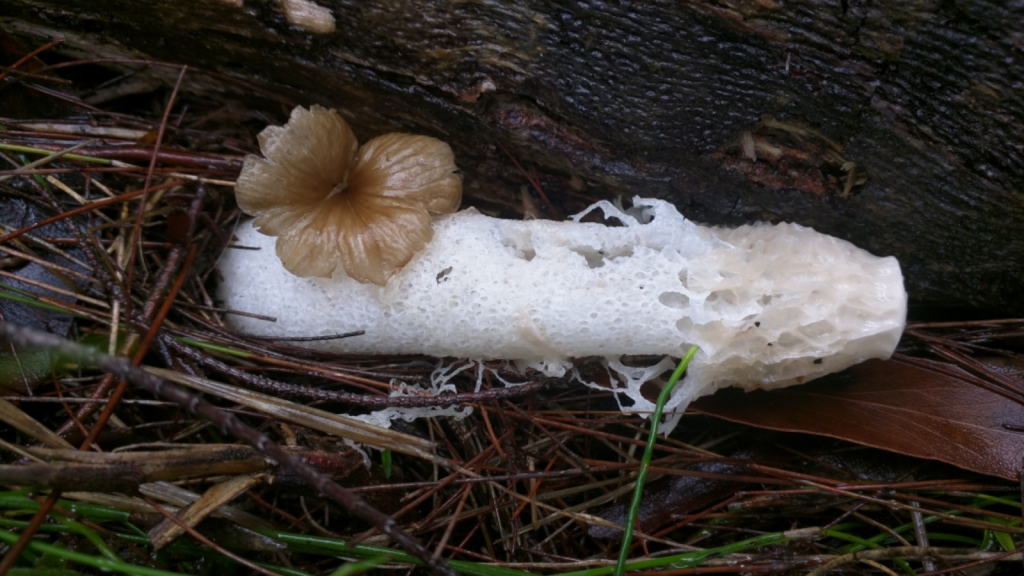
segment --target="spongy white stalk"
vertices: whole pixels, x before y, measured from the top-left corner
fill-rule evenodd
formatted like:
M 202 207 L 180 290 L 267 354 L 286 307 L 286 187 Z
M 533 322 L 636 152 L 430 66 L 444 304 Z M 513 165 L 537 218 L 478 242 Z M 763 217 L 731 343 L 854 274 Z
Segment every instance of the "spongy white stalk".
M 899 266 L 894 257 L 878 258 L 847 242 L 795 224 L 756 224 L 732 230 L 702 227 L 686 220 L 671 204 L 658 200 L 637 198 L 628 213 L 602 201 L 568 222 L 502 220 L 485 216 L 471 209 L 435 219 L 433 241 L 383 288 L 354 281 L 339 270 L 332 279 L 294 277 L 284 269 L 274 254 L 274 241 L 243 224 L 237 234 L 240 245 L 257 247 L 261 250 L 228 250 L 219 266 L 223 276 L 220 294 L 227 308 L 278 318 L 273 322 L 229 314 L 232 327 L 244 333 L 278 337 L 317 336 L 363 329 L 365 335 L 311 344 L 316 347 L 339 352 L 382 354 L 423 354 L 473 359 L 508 359 L 550 375 L 564 375 L 572 358 L 603 357 L 624 382 L 622 392 L 632 399 L 631 411 L 649 412 L 654 406 L 640 394 L 640 385 L 674 366 L 670 360 L 648 369 L 630 367 L 619 361 L 622 355 L 662 355 L 679 359 L 692 344 L 701 348 L 667 408 L 678 408 L 720 387 L 767 388 L 800 383 L 871 358 L 889 358 L 900 337 L 906 317 L 906 295 Z M 597 209 L 618 226 L 577 222 L 583 215 Z

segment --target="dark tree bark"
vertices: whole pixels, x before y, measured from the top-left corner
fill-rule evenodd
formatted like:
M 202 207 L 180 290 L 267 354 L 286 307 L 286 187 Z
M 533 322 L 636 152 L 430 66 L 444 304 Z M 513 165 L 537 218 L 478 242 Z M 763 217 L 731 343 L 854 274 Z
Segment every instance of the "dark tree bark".
M 571 210 L 592 197 L 649 195 L 673 200 L 691 219 L 714 224 L 790 220 L 845 238 L 876 253 L 898 256 L 916 302 L 974 306 L 1011 314 L 1024 313 L 1024 100 L 1024 5 L 1020 2 L 956 0 L 869 2 L 865 0 L 578 1 L 483 1 L 317 0 L 337 19 L 335 32 L 317 33 L 287 23 L 282 2 L 244 0 L 3 0 L 0 27 L 36 44 L 66 34 L 63 50 L 89 56 L 122 55 L 182 63 L 242 80 L 301 104 L 318 103 L 339 108 L 363 138 L 394 129 L 437 135 L 452 143 L 466 176 L 468 200 L 486 208 L 514 212 L 523 178 L 499 148 L 503 144 L 523 165 L 538 167 L 546 191 Z M 222 90 L 225 97 L 253 100 L 236 83 L 203 79 L 204 90 Z M 176 72 L 151 68 L 151 76 L 173 76 Z

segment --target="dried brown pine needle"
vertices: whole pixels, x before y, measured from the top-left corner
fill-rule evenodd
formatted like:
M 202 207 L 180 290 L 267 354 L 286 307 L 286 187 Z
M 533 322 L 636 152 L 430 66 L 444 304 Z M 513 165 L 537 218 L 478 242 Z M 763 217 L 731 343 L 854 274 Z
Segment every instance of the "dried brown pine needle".
M 339 266 L 354 279 L 382 285 L 432 239 L 431 214 L 454 212 L 461 201 L 462 185 L 450 146 L 431 137 L 391 133 L 371 140 L 360 148 L 348 124 L 334 111 L 315 105 L 308 110 L 297 106 L 285 127 L 269 126 L 258 136 L 265 159 L 248 155 L 236 186 L 237 203 L 245 212 L 256 216 L 255 226 L 264 234 L 278 237 L 276 251 L 286 269 L 299 276 L 330 277 Z

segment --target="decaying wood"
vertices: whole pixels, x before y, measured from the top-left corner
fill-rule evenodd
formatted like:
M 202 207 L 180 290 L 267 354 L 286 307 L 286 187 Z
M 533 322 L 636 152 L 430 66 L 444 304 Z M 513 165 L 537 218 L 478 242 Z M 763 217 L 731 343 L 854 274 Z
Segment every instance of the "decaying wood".
M 756 2 L 654 1 L 399 2 L 392 0 L 317 0 L 337 25 L 290 25 L 279 3 L 250 0 L 110 0 L 7 0 L 0 9 L 0 27 L 38 46 L 60 35 L 67 41 L 58 49 L 71 58 L 134 57 L 189 64 L 190 88 L 271 110 L 280 120 L 287 105 L 317 103 L 340 108 L 362 138 L 396 129 L 444 137 L 456 149 L 470 201 L 492 211 L 516 212 L 518 189 L 524 182 L 497 145 L 504 145 L 526 167 L 536 166 L 547 193 L 571 210 L 596 197 L 641 194 L 671 199 L 695 220 L 712 223 L 792 220 L 851 240 L 879 254 L 894 254 L 901 260 L 915 301 L 978 306 L 1010 313 L 1024 312 L 1024 236 L 1018 233 L 1024 221 L 1024 97 L 1019 82 L 1024 76 L 1024 18 L 1014 4 L 983 0 L 870 3 L 861 1 Z M 174 69 L 123 63 L 123 68 L 137 71 L 126 91 L 152 88 L 138 79 L 174 77 Z
M 97 453 L 70 449 L 26 448 L 27 452 L 42 462 L 24 465 L 0 465 L 0 485 L 17 485 L 66 490 L 115 492 L 135 494 L 142 483 L 245 474 L 277 470 L 274 463 L 251 447 L 230 445 L 196 445 L 183 449 L 156 451 Z M 329 455 L 314 451 L 290 449 L 289 452 L 335 478 L 341 478 L 364 463 L 358 454 Z

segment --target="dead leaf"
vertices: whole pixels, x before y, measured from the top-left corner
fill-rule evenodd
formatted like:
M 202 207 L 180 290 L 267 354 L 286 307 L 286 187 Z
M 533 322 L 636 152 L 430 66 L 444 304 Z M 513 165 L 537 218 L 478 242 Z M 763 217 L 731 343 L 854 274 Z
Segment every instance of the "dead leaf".
M 832 437 L 915 457 L 937 460 L 980 473 L 1016 480 L 1024 460 L 1024 435 L 1012 428 L 1024 426 L 1024 407 L 963 380 L 930 370 L 894 361 L 873 360 L 854 367 L 838 377 L 779 390 L 745 393 L 738 390 L 725 390 L 699 400 L 690 406 L 696 411 L 738 423 L 781 431 L 800 432 Z M 961 372 L 956 366 L 934 363 L 948 373 Z
M 8 275 L 0 279 L 0 314 L 6 323 L 42 330 L 60 336 L 65 336 L 72 325 L 73 316 L 55 309 L 60 302 L 74 303 L 75 298 L 43 288 L 47 285 L 70 293 L 77 290 L 75 283 L 63 275 L 58 275 L 37 262 L 26 262 L 16 268 L 7 268 Z M 56 359 L 49 351 L 38 349 L 15 350 L 11 344 L 0 345 L 0 388 L 19 393 L 26 393 L 40 382 L 50 378 Z M 0 198 L 0 229 L 7 232 L 32 224 L 47 216 L 37 208 L 18 198 Z M 38 256 L 44 261 L 54 263 L 82 272 L 86 270 L 47 251 L 41 251 Z M 69 232 L 64 223 L 55 223 L 39 228 L 39 235 L 69 236 Z M 81 251 L 75 247 L 65 251 L 75 257 L 81 257 Z M 36 297 L 50 300 L 42 303 L 34 302 Z
M 185 526 L 194 527 L 212 513 L 222 506 L 265 479 L 265 474 L 260 473 L 236 476 L 214 485 L 205 492 L 202 497 L 177 513 L 181 525 L 168 517 L 149 530 L 148 535 L 155 550 L 159 550 L 186 532 Z
M 637 517 L 639 528 L 646 533 L 653 533 L 676 518 L 700 509 L 735 493 L 749 483 L 742 476 L 750 473 L 742 466 L 728 462 L 711 461 L 693 464 L 687 469 L 698 473 L 692 476 L 685 475 L 672 478 L 668 481 L 645 488 Z M 590 537 L 602 539 L 621 539 L 622 531 L 618 526 L 622 526 L 627 518 L 627 502 L 617 502 L 596 514 L 616 526 L 591 524 L 587 528 Z M 743 461 L 753 454 L 741 453 L 734 456 Z M 723 477 L 735 474 L 740 480 L 728 480 Z M 708 478 L 700 473 L 716 474 L 720 477 Z

